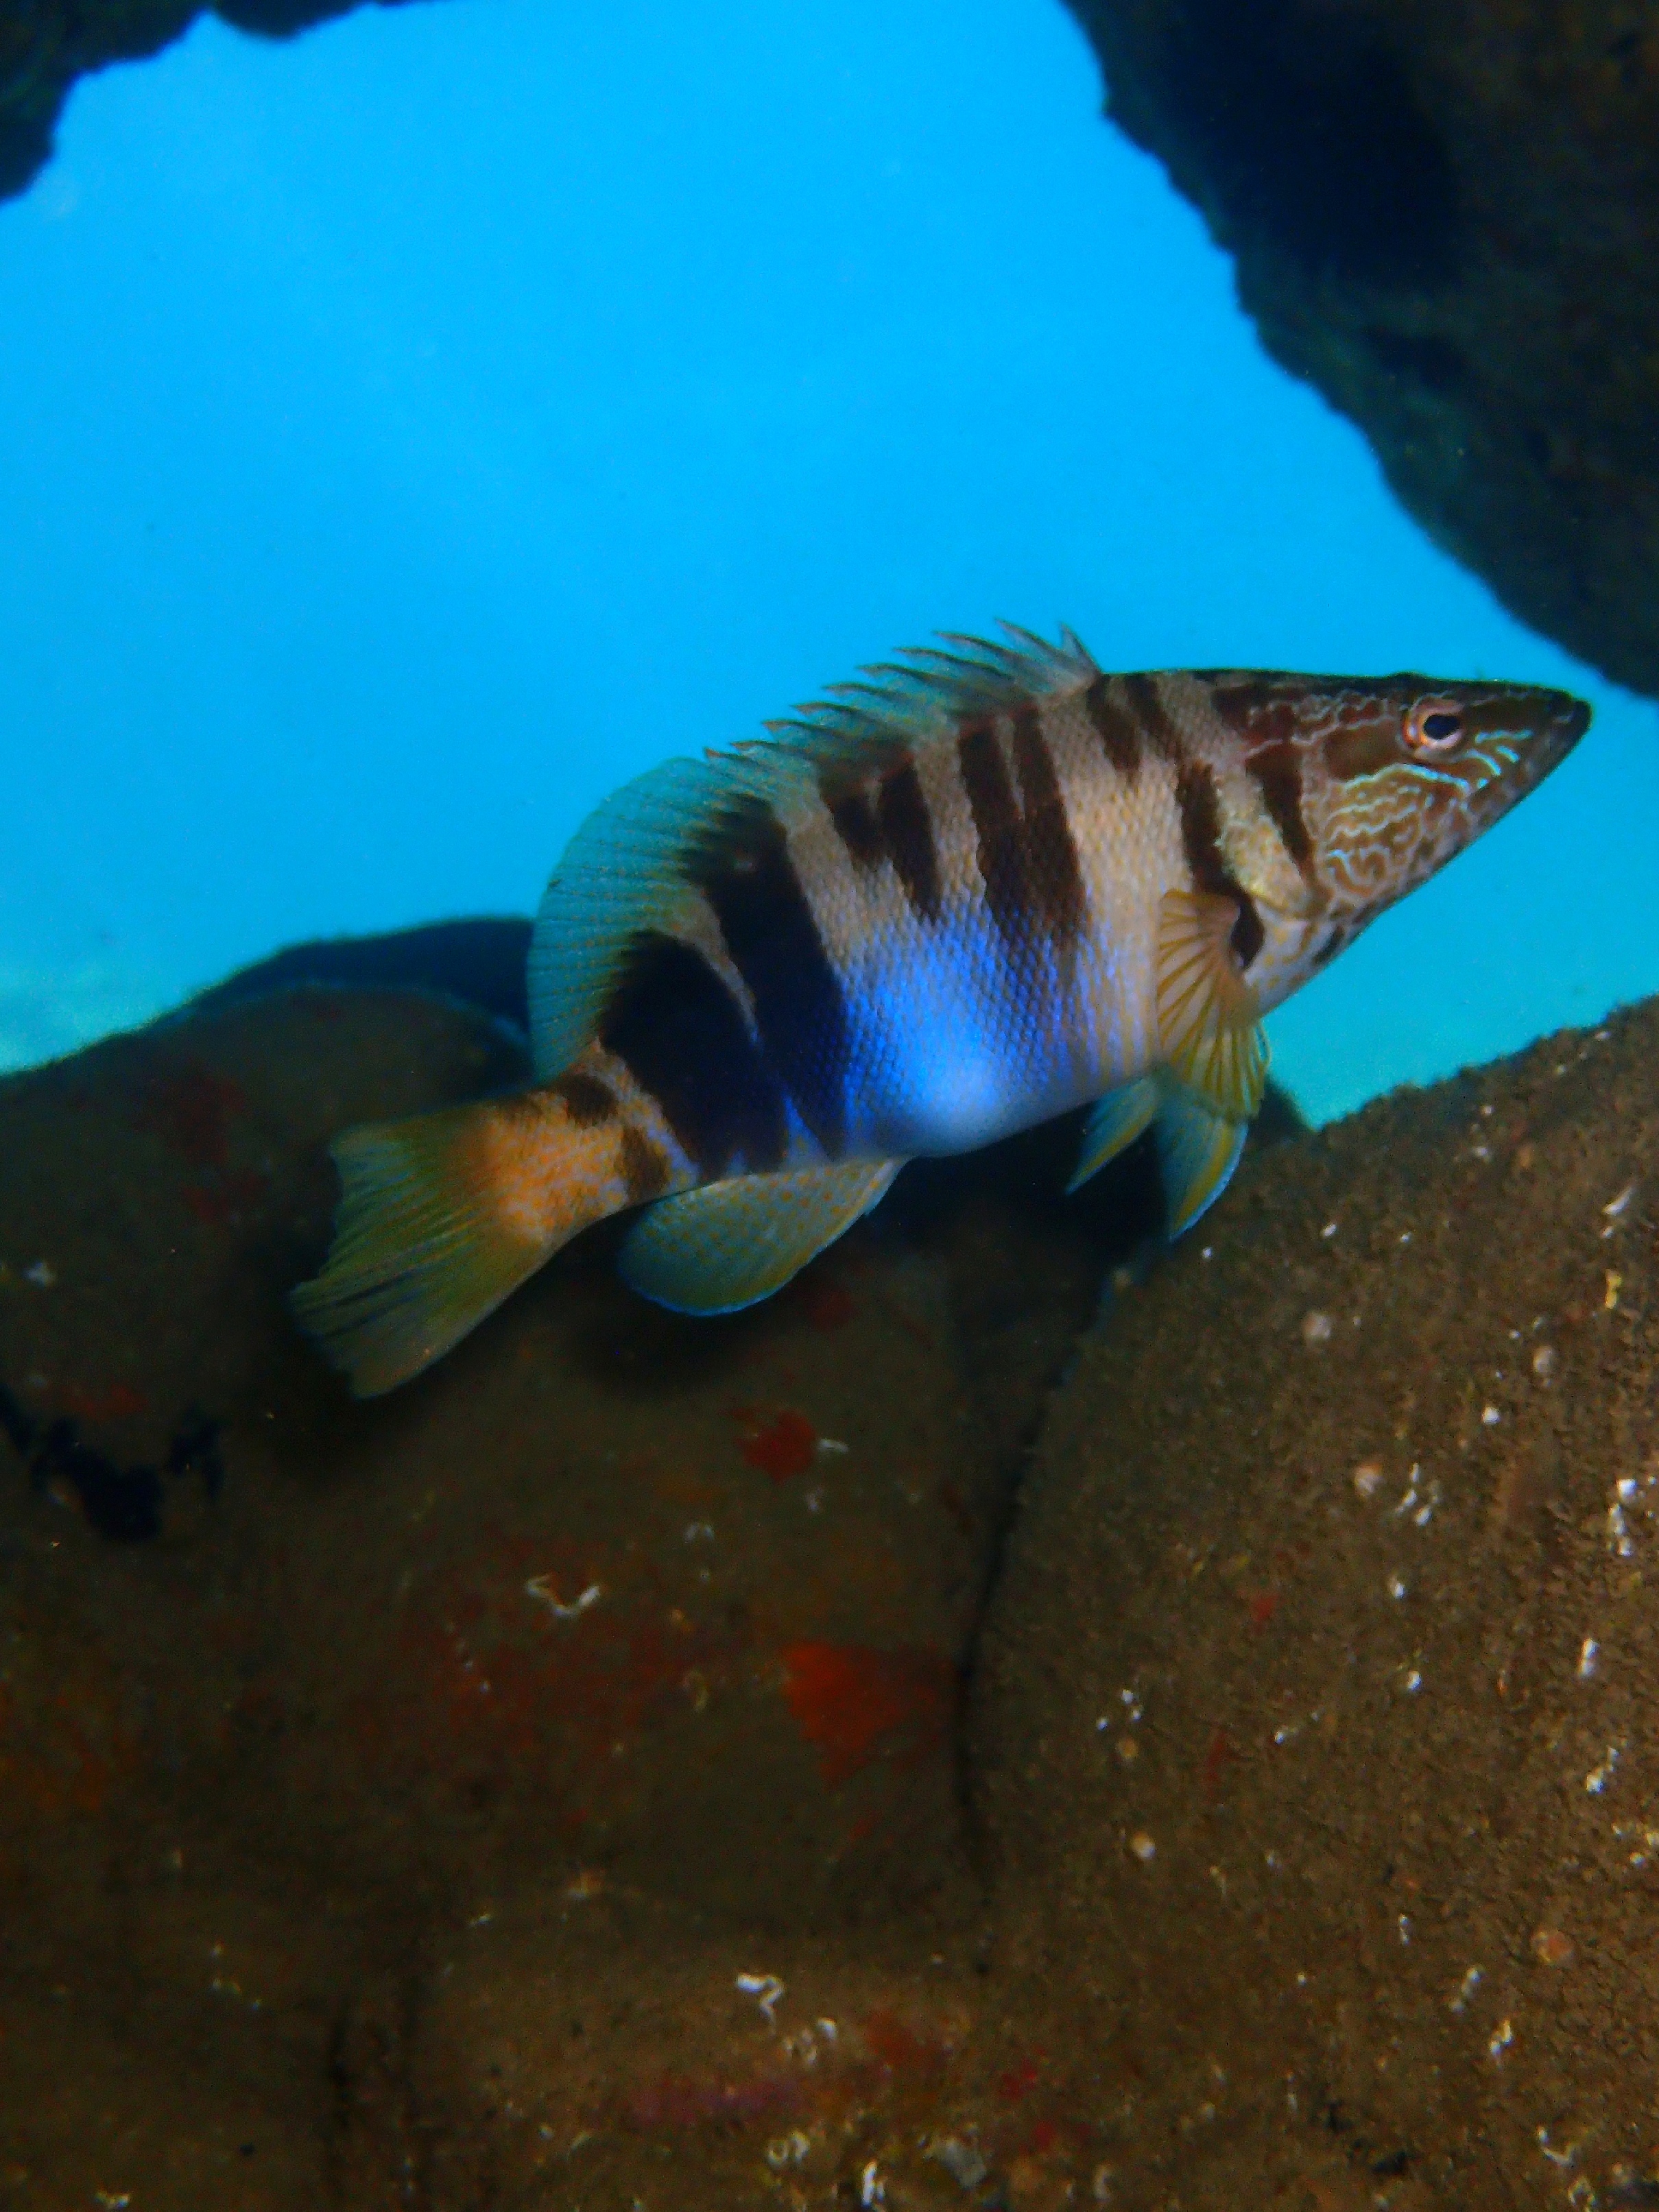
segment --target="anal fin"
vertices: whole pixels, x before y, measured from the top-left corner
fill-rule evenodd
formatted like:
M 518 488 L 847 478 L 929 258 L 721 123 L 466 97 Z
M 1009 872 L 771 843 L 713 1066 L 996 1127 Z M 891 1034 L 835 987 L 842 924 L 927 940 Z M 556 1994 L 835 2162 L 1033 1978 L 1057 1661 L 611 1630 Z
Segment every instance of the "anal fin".
M 903 1162 L 887 1159 L 736 1177 L 659 1200 L 642 1213 L 622 1247 L 617 1267 L 624 1280 L 639 1293 L 673 1310 L 703 1315 L 733 1311 L 757 1302 L 784 1286 L 810 1260 L 839 1237 L 884 1195 Z

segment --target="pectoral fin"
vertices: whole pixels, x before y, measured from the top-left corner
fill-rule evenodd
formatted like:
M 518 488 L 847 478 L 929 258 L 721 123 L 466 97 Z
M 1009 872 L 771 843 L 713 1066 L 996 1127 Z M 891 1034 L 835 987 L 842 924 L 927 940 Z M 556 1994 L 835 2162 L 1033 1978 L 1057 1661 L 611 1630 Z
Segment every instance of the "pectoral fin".
M 1093 1105 L 1085 1126 L 1078 1163 L 1067 1187 L 1067 1194 L 1074 1192 L 1143 1133 L 1158 1114 L 1162 1098 L 1161 1086 L 1156 1076 L 1147 1075 L 1105 1095 Z
M 1197 1092 L 1171 1088 L 1163 1100 L 1157 1120 L 1157 1143 L 1167 1212 L 1167 1231 L 1171 1239 L 1190 1227 L 1219 1196 L 1234 1172 L 1248 1134 L 1249 1122 L 1218 1113 Z
M 1171 890 L 1162 900 L 1157 960 L 1157 1004 L 1163 1048 L 1169 1064 L 1182 1081 L 1207 1098 L 1217 1111 L 1236 1121 L 1248 1121 L 1261 1106 L 1269 1054 L 1254 992 L 1240 971 L 1231 945 L 1239 911 L 1234 901 L 1222 895 Z
M 883 1196 L 903 1162 L 890 1160 L 738 1177 L 659 1200 L 642 1214 L 622 1247 L 617 1267 L 625 1281 L 639 1293 L 673 1310 L 704 1315 L 737 1310 L 777 1291 L 817 1254 L 836 1240 Z

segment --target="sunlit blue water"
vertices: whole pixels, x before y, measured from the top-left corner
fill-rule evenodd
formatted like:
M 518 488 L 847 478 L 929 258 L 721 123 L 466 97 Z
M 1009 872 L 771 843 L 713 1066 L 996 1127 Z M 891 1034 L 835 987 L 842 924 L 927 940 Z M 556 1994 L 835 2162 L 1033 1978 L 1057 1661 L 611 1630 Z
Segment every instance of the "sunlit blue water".
M 630 0 L 439 0 L 357 15 L 281 48 L 206 23 L 159 61 L 110 72 L 74 95 L 57 159 L 25 200 L 0 209 L 0 659 L 9 831 L 0 881 L 0 1060 L 21 1061 L 135 1018 L 289 939 L 477 910 L 529 910 L 564 838 L 605 791 L 664 754 L 731 739 L 867 660 L 938 629 L 1070 622 L 1107 665 L 1250 664 L 1529 676 L 1589 691 L 1599 726 L 1554 782 L 1460 866 L 1379 927 L 1275 1023 L 1279 1071 L 1320 1116 L 1659 987 L 1659 922 L 1645 896 L 1659 781 L 1655 708 L 1614 692 L 1512 622 L 1395 508 L 1360 437 L 1267 362 L 1233 302 L 1230 268 L 1156 167 L 1102 123 L 1093 59 L 1053 0 L 975 0 L 950 11 L 888 0 L 767 0 L 688 9 Z

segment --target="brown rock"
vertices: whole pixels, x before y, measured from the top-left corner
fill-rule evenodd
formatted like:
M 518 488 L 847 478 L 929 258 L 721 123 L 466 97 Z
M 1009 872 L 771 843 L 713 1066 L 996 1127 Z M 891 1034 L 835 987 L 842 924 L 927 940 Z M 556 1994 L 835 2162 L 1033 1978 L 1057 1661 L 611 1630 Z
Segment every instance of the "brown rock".
M 1196 1239 L 1114 1308 L 1055 1405 L 1027 1483 L 982 1646 L 971 1747 L 1005 1922 L 1000 2001 L 1078 2053 L 1071 2094 L 1093 2121 L 1121 2204 L 1223 2208 L 1306 2189 L 1316 2203 L 1364 2204 L 1396 2188 L 1469 2211 L 1558 2200 L 1577 2181 L 1602 2203 L 1650 2203 L 1646 2081 L 1659 2057 L 1655 1986 L 1659 1715 L 1652 1583 L 1659 1499 L 1659 1270 L 1651 1170 L 1659 1145 L 1659 1003 L 1595 1032 L 1551 1038 L 1514 1061 L 1391 1100 L 1259 1160 Z M 1517 1179 L 1505 1164 L 1524 1140 L 1535 1171 Z M 1331 1316 L 1329 1336 L 1309 1338 L 1309 1310 Z
M 433 1106 L 520 1078 L 513 1035 L 461 1006 L 406 991 L 301 989 L 207 1008 L 0 1086 L 0 2201 L 278 2206 L 391 2202 L 410 2172 L 431 2205 L 500 2203 L 495 2183 L 622 2203 L 677 2146 L 713 2206 L 771 2200 L 800 2132 L 813 2176 L 939 2169 L 917 2146 L 951 2083 L 979 2082 L 988 2150 L 1029 2151 L 1022 2073 L 1006 2100 L 985 2084 L 1030 2061 L 975 1998 L 978 1895 L 961 1826 L 957 1722 L 961 1681 L 1013 1481 L 1048 1388 L 1095 1305 L 1101 1270 L 1151 1219 L 1145 1160 L 1127 1162 L 1079 1206 L 1060 1199 L 1072 1131 L 908 1176 L 887 1206 L 774 1303 L 725 1322 L 689 1322 L 640 1304 L 614 1279 L 604 1232 L 581 1241 L 432 1374 L 386 1401 L 355 1406 L 289 1324 L 283 1293 L 319 1258 L 336 1193 L 324 1146 L 342 1125 Z
M 1488 581 L 1513 611 L 1624 684 L 1659 693 L 1659 456 L 1652 436 L 1654 364 L 1659 348 L 1659 40 L 1651 10 L 1626 0 L 1488 0 L 1475 9 L 1401 0 L 1068 0 L 1101 55 L 1114 118 L 1163 161 L 1237 261 L 1240 295 L 1272 354 L 1363 428 L 1397 495 L 1439 542 Z

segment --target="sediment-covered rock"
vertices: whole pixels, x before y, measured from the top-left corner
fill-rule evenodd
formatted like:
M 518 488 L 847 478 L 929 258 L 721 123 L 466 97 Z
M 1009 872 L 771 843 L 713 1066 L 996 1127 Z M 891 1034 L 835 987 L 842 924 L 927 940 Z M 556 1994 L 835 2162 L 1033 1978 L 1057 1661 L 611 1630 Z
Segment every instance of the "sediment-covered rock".
M 604 1231 L 580 1242 L 433 1373 L 386 1401 L 356 1406 L 291 1325 L 283 1297 L 322 1255 L 336 1193 L 325 1143 L 343 1126 L 447 1103 L 520 1079 L 523 1047 L 501 1022 L 420 990 L 306 987 L 224 999 L 0 1086 L 0 2197 L 199 2206 L 391 2203 L 412 2167 L 433 2206 L 501 2202 L 489 2177 L 604 2204 L 602 2174 L 650 2167 L 670 2145 L 708 2172 L 676 2203 L 734 2204 L 735 2174 L 771 2186 L 768 2143 L 799 2136 L 822 2171 L 906 2139 L 969 2039 L 977 1893 L 963 1844 L 957 1720 L 963 1679 L 1012 1487 L 1046 1392 L 1095 1306 L 1102 1268 L 1151 1224 L 1147 1163 L 1127 1162 L 1080 1206 L 1060 1199 L 1074 1130 L 1044 1133 L 977 1160 L 912 1170 L 882 1211 L 769 1306 L 720 1322 L 689 1322 L 642 1304 L 615 1280 Z
M 1395 491 L 1440 543 L 1486 580 L 1515 612 L 1624 684 L 1659 693 L 1659 451 L 1653 436 L 1653 366 L 1659 343 L 1659 34 L 1650 9 L 1620 0 L 1488 0 L 1474 9 L 1403 0 L 1068 0 L 1101 55 L 1114 119 L 1161 160 L 1237 261 L 1240 295 L 1272 354 L 1360 424 Z
M 1650 2080 L 1659 2059 L 1659 1625 L 1654 1584 L 1659 1528 L 1658 1006 L 1650 1003 L 1594 1032 L 1550 1038 L 1516 1060 L 1390 1100 L 1260 1159 L 1215 1214 L 1097 1332 L 1050 1417 L 1000 1580 L 981 1662 L 971 1756 L 1006 1925 L 1005 2000 L 1069 2022 L 1073 2111 L 1086 2110 L 1115 2205 L 1498 2206 L 1659 2203 Z

